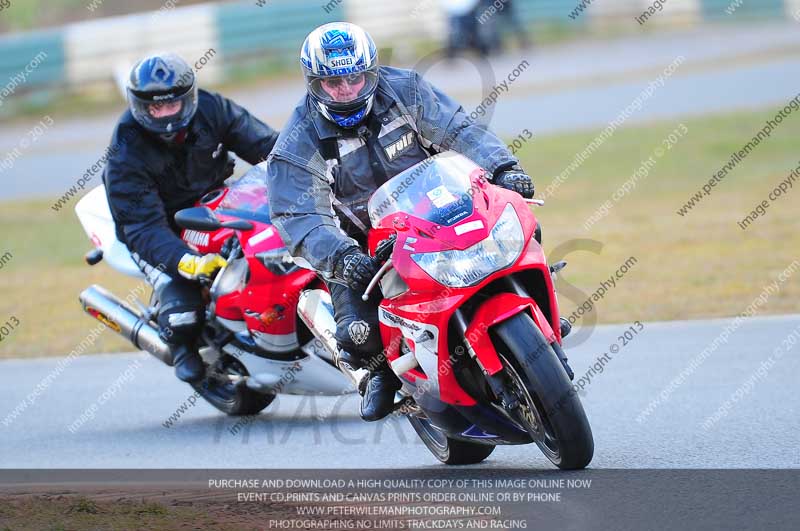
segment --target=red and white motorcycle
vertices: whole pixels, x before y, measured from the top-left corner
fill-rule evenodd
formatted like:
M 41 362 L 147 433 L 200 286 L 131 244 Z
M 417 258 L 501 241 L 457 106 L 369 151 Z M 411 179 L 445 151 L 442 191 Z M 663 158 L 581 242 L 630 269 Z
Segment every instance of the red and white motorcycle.
M 207 366 L 207 378 L 193 387 L 213 406 L 229 415 L 245 415 L 258 413 L 272 402 L 277 393 L 304 395 L 337 395 L 355 392 L 354 386 L 336 367 L 333 360 L 335 324 L 331 314 L 329 322 L 318 321 L 321 339 L 315 338 L 298 316 L 296 309 L 303 290 L 325 288 L 313 272 L 299 268 L 294 264 L 277 232 L 270 223 L 263 171 L 256 167 L 230 186 L 207 193 L 196 207 L 180 211 L 175 220 L 183 227 L 182 238 L 202 253 L 221 253 L 229 262 L 207 286 L 209 301 L 200 352 Z M 149 304 L 127 297 L 123 300 L 101 287 L 93 284 L 79 295 L 85 311 L 130 341 L 134 347 L 147 351 L 169 366 L 173 364 L 168 346 L 159 338 L 156 320 L 160 306 L 152 296 Z M 104 188 L 100 185 L 82 198 L 75 207 L 80 222 L 96 248 L 85 256 L 90 266 L 103 261 L 121 273 L 144 279 L 126 246 L 117 239 Z
M 484 170 L 459 153 L 444 152 L 419 163 L 384 183 L 372 196 L 368 204 L 372 227 L 368 243 L 373 254 L 381 241 L 394 238 L 392 252 L 367 289 L 364 300 L 379 282 L 383 297 L 378 311 L 384 352 L 403 384 L 396 403 L 430 451 L 445 464 L 478 463 L 490 455 L 496 445 L 536 443 L 549 460 L 562 469 L 584 468 L 593 456 L 593 440 L 588 420 L 570 381 L 573 375 L 561 346 L 562 332 L 553 278 L 563 263 L 549 267 L 538 238 L 538 224 L 528 204 L 543 204 L 490 184 Z M 298 310 L 312 332 L 321 338 L 328 320 L 329 298 L 324 290 L 303 291 Z

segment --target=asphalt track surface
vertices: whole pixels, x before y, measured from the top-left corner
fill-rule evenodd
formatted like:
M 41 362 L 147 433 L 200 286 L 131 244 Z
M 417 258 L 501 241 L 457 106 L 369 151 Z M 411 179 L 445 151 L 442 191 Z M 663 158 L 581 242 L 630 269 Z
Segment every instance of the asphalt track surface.
M 430 81 L 461 101 L 468 113 L 476 109 L 495 85 L 501 83 L 525 60 L 528 64 L 480 119 L 506 138 L 514 138 L 528 128 L 536 135 L 575 130 L 601 130 L 619 115 L 676 59 L 683 58 L 676 70 L 641 106 L 629 115 L 626 124 L 783 104 L 796 95 L 800 80 L 800 33 L 796 22 L 754 26 L 731 25 L 605 41 L 586 41 L 520 51 L 492 59 L 491 65 L 460 59 L 451 64 L 418 60 L 391 59 L 392 64 L 419 67 Z M 53 125 L 36 142 L 21 150 L 12 168 L 2 171 L 8 184 L 0 188 L 0 200 L 39 197 L 58 199 L 100 158 L 106 148 L 119 113 L 89 116 L 55 117 Z M 303 93 L 302 82 L 298 79 L 225 92 L 275 128 L 281 128 Z M 13 151 L 37 120 L 5 125 L 0 133 L 0 158 Z M 86 192 L 101 181 L 98 173 L 87 185 Z M 67 209 L 57 215 L 71 215 L 74 198 Z
M 169 428 L 163 424 L 193 392 L 175 379 L 170 369 L 145 353 L 76 357 L 16 418 L 7 417 L 58 366 L 59 358 L 0 361 L 0 468 L 426 468 L 443 466 L 423 446 L 405 419 L 396 417 L 375 424 L 359 420 L 357 398 L 282 396 L 261 414 L 234 428 L 238 420 L 225 416 L 200 400 Z M 732 329 L 725 342 L 717 339 L 733 321 L 726 319 L 643 324 L 645 328 L 624 347 L 619 337 L 630 325 L 598 326 L 583 344 L 567 350 L 578 381 L 615 344 L 621 347 L 585 386 L 581 398 L 592 426 L 596 448 L 592 468 L 798 468 L 800 430 L 796 375 L 800 369 L 800 341 L 788 348 L 783 340 L 800 329 L 800 315 L 749 318 Z M 498 447 L 482 467 L 548 470 L 553 468 L 534 445 Z M 128 367 L 136 367 L 131 378 L 74 433 L 68 429 Z M 665 389 L 665 400 L 643 414 Z M 710 424 L 705 423 L 727 403 L 729 407 Z

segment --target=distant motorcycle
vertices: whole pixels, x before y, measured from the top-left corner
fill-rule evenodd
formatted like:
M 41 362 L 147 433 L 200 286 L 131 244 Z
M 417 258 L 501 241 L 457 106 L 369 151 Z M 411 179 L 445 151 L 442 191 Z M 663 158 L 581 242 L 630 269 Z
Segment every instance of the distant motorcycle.
M 212 191 L 201 198 L 196 207 L 180 211 L 176 216 L 177 224 L 188 227 L 182 231 L 182 239 L 202 253 L 220 253 L 229 263 L 207 284 L 209 301 L 200 352 L 207 367 L 206 378 L 192 387 L 212 405 L 230 415 L 254 415 L 268 406 L 278 393 L 291 394 L 339 395 L 355 392 L 354 385 L 335 367 L 329 338 L 316 339 L 297 315 L 296 309 L 303 289 L 325 289 L 315 274 L 294 264 L 276 230 L 270 223 L 264 179 L 256 167 L 230 186 Z M 159 337 L 156 321 L 160 305 L 152 296 L 148 306 L 136 301 L 130 305 L 100 286 L 92 285 L 79 295 L 85 311 L 127 339 L 137 348 L 147 351 L 166 364 L 173 365 L 169 348 Z M 125 245 L 118 241 L 103 185 L 88 193 L 75 207 L 80 222 L 96 248 L 86 255 L 86 262 L 93 265 L 103 260 L 121 273 L 144 278 Z
M 384 352 L 403 384 L 394 407 L 406 416 L 428 449 L 441 461 L 448 464 L 478 463 L 490 455 L 496 445 L 536 443 L 551 462 L 563 469 L 585 468 L 593 456 L 593 440 L 588 420 L 570 381 L 573 375 L 561 346 L 563 332 L 552 278 L 564 262 L 549 267 L 539 241 L 538 223 L 527 203 L 544 204 L 489 184 L 484 170 L 462 155 L 446 151 L 417 164 L 384 183 L 372 196 L 367 206 L 372 226 L 368 239 L 371 253 L 378 249 L 389 255 L 376 257 L 385 262 L 364 293 L 364 301 L 380 282 L 383 299 L 378 310 Z M 311 289 L 302 292 L 298 310 L 311 331 L 322 338 L 329 315 L 317 325 L 316 319 L 328 309 L 330 299 L 326 291 Z

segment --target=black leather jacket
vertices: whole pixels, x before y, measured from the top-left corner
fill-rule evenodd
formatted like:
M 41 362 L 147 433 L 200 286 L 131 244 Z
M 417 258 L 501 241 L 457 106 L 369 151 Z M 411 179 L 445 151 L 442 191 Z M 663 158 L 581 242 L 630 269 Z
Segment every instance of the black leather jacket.
M 118 237 L 137 258 L 155 266 L 163 263 L 166 273 L 175 276 L 180 258 L 191 249 L 179 238 L 179 230 L 172 217 L 180 209 L 192 206 L 204 193 L 221 185 L 232 174 L 233 165 L 229 158 L 229 149 L 252 165 L 266 160 L 279 134 L 238 105 L 218 94 L 200 90 L 198 109 L 183 144 L 170 146 L 145 130 L 135 121 L 129 111 L 122 116 L 112 137 L 109 159 L 102 175 Z

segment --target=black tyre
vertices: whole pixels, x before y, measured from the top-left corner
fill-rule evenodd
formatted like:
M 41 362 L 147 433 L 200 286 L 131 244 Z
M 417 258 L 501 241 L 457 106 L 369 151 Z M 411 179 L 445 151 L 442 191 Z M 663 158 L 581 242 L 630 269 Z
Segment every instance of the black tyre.
M 443 463 L 451 465 L 462 465 L 479 463 L 487 458 L 494 451 L 495 446 L 467 442 L 450 438 L 433 425 L 427 418 L 408 414 L 407 418 L 420 438 L 433 455 Z
M 255 415 L 267 407 L 275 398 L 276 394 L 265 394 L 257 392 L 243 385 L 236 386 L 225 380 L 224 375 L 248 376 L 248 372 L 242 363 L 234 357 L 225 355 L 211 367 L 208 367 L 207 376 L 204 380 L 190 385 L 208 402 L 218 410 L 231 416 Z
M 495 341 L 508 379 L 509 386 L 520 402 L 514 419 L 525 428 L 548 459 L 561 469 L 580 469 L 586 467 L 593 457 L 594 445 L 591 429 L 580 401 L 563 366 L 555 353 L 529 315 L 521 313 L 497 325 L 494 329 L 502 343 Z

